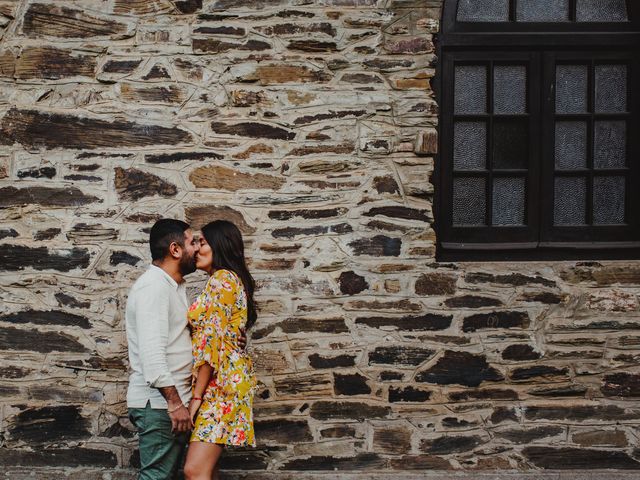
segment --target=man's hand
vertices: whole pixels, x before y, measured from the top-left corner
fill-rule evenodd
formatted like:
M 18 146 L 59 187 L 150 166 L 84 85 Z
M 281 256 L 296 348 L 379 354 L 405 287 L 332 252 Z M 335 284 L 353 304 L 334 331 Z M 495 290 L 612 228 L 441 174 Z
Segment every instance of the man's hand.
M 246 330 L 242 329 L 241 331 L 240 329 L 240 335 L 238 339 L 238 344 L 241 349 L 246 350 L 247 343 Z
M 190 416 L 189 409 L 182 404 L 176 406 L 169 405 L 168 411 L 170 411 L 169 415 L 172 423 L 172 432 L 177 433 L 187 432 L 191 429 L 193 425 Z

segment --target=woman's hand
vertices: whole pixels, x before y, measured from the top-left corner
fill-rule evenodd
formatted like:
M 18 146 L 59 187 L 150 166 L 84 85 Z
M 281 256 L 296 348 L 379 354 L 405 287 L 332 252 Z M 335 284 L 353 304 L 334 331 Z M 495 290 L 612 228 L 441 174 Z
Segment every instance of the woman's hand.
M 202 399 L 194 399 L 192 398 L 189 404 L 189 414 L 192 422 L 195 426 L 195 419 L 199 409 L 202 403 Z

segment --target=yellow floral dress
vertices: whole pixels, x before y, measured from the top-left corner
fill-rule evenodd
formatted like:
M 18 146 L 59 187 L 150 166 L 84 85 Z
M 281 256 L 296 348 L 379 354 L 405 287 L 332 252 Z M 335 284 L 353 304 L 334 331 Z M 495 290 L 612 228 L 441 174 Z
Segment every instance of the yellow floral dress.
M 196 418 L 190 441 L 197 441 L 237 446 L 255 446 L 252 404 L 256 382 L 251 357 L 239 346 L 237 341 L 247 321 L 247 297 L 241 281 L 235 273 L 228 270 L 221 269 L 214 272 L 203 291 L 191 306 L 188 313 L 189 322 L 192 330 L 193 371 L 194 385 L 197 372 L 201 365 L 208 363 L 215 369 L 203 396 L 203 401 Z

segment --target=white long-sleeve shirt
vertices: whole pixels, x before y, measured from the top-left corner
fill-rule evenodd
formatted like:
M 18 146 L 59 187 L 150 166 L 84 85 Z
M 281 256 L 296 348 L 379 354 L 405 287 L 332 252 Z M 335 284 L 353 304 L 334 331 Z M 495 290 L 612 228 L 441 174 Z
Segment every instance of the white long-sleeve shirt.
M 151 406 L 157 409 L 167 408 L 167 402 L 157 388 L 171 386 L 175 386 L 183 402 L 187 403 L 191 397 L 191 372 L 192 358 L 190 334 L 187 321 L 188 303 L 184 283 L 179 284 L 161 268 L 151 265 L 147 271 L 135 282 L 129 293 L 126 310 L 126 325 L 130 370 L 129 385 L 127 393 L 127 407 L 132 408 L 144 408 L 149 401 Z

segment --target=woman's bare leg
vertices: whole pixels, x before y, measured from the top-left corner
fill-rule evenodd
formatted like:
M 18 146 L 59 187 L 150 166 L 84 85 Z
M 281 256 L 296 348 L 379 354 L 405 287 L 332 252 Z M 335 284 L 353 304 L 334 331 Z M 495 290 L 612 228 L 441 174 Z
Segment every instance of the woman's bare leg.
M 185 480 L 211 480 L 213 473 L 217 466 L 220 457 L 223 451 L 223 447 L 218 444 L 194 441 L 189 444 L 184 470 Z

